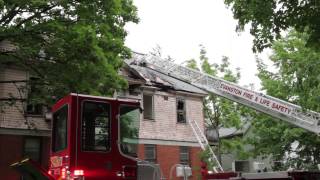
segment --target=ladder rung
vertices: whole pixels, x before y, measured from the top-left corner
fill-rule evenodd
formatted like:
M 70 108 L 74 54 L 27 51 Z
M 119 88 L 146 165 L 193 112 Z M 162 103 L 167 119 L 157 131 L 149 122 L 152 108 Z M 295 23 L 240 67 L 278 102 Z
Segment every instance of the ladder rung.
M 216 168 L 223 172 L 223 169 L 220 163 L 215 154 L 210 146 L 208 141 L 206 137 L 200 128 L 196 121 L 192 120 L 190 120 L 188 121 L 193 132 L 198 142 L 199 143 L 202 150 L 206 150 L 206 148 L 208 148 L 210 153 L 212 157 L 210 159 L 216 162 L 218 167 Z M 215 167 L 214 170 L 216 172 L 218 172 Z

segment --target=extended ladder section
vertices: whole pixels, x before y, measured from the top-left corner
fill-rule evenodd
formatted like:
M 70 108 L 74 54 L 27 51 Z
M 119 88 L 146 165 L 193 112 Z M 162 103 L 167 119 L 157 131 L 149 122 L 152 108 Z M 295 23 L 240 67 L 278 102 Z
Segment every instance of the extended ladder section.
M 189 83 L 206 91 L 229 99 L 232 101 L 237 102 L 272 116 L 286 121 L 297 126 L 320 135 L 320 114 L 316 112 L 302 109 L 301 107 L 285 101 L 244 88 L 234 83 L 229 82 L 207 74 L 176 64 L 170 61 L 162 59 L 158 57 L 150 55 L 141 55 L 135 54 L 134 59 L 141 65 L 170 76 Z
M 213 161 L 215 164 L 213 168 L 215 169 L 212 169 L 216 172 L 223 172 L 223 169 L 220 163 L 215 154 L 210 146 L 208 141 L 206 137 L 197 123 L 197 122 L 191 119 L 188 121 L 196 137 L 198 142 L 199 142 L 201 149 L 205 151 L 207 149 L 208 149 L 211 156 L 209 160 Z

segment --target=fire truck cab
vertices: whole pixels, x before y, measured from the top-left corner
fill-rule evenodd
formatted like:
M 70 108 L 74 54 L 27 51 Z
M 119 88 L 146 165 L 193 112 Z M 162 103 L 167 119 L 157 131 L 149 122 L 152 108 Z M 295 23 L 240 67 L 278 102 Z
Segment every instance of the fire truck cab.
M 52 139 L 50 161 L 49 169 L 48 173 L 55 179 L 84 179 L 89 180 L 93 179 L 97 180 L 102 179 L 137 179 L 138 173 L 137 145 L 139 128 L 140 108 L 140 103 L 135 100 L 124 100 L 94 96 L 75 94 L 72 93 L 57 102 L 52 109 L 53 114 L 52 121 Z

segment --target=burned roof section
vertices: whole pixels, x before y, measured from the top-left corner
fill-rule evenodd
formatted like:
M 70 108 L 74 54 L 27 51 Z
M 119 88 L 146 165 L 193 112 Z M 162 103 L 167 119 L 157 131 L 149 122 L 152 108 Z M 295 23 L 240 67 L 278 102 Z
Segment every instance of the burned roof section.
M 152 86 L 160 88 L 164 90 L 170 90 L 181 91 L 191 93 L 195 93 L 203 95 L 207 95 L 207 92 L 203 90 L 192 85 L 191 84 L 173 77 L 154 70 L 150 68 L 140 64 L 138 64 L 136 60 L 140 59 L 145 57 L 145 55 L 137 53 L 133 53 L 132 58 L 125 61 L 128 66 L 133 74 L 134 74 L 145 80 L 145 85 L 148 86 Z

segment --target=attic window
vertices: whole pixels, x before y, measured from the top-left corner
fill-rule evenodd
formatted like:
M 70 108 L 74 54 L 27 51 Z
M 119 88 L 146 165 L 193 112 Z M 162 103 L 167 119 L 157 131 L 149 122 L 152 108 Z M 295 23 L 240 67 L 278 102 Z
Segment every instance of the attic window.
M 186 112 L 185 103 L 185 99 L 183 98 L 177 98 L 177 122 L 180 123 L 186 123 Z

